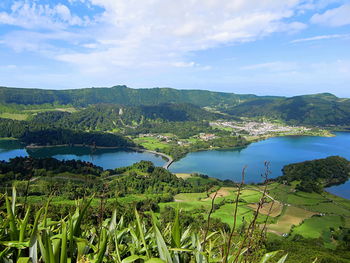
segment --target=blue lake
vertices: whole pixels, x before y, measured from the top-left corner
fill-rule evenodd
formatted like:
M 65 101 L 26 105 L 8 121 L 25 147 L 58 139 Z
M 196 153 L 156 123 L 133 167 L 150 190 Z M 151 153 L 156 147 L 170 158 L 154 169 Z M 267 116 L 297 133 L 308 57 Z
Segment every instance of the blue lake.
M 106 169 L 111 169 L 131 165 L 142 160 L 152 161 L 157 166 L 162 166 L 166 162 L 159 156 L 145 152 L 141 152 L 119 149 L 98 149 L 92 152 L 90 148 L 82 147 L 58 147 L 34 149 L 28 150 L 23 148 L 11 148 L 8 141 L 0 141 L 0 160 L 7 160 L 19 156 L 29 156 L 41 158 L 48 157 L 52 157 L 61 160 L 67 160 L 74 159 L 91 162 Z M 20 147 L 18 143 L 16 147 Z
M 219 150 L 206 151 L 191 153 L 182 159 L 176 162 L 170 166 L 170 171 L 178 173 L 190 173 L 197 172 L 221 179 L 230 179 L 236 181 L 240 181 L 242 168 L 247 165 L 245 182 L 249 183 L 254 182 L 261 182 L 261 175 L 264 171 L 264 162 L 269 160 L 271 171 L 270 178 L 280 176 L 282 167 L 287 164 L 327 157 L 333 155 L 338 155 L 346 158 L 350 160 L 350 133 L 338 132 L 336 137 L 319 137 L 297 136 L 271 138 L 263 141 L 253 143 L 246 147 L 241 149 Z M 162 166 L 165 162 L 161 157 L 151 154 L 125 150 L 107 149 L 99 149 L 93 152 L 89 148 L 77 147 L 58 147 L 37 149 L 28 151 L 13 141 L 0 141 L 0 160 L 6 160 L 18 156 L 49 157 L 53 157 L 61 160 L 66 159 L 77 159 L 91 162 L 104 168 L 108 169 L 130 165 L 141 160 L 148 160 L 154 162 L 156 166 Z M 346 198 L 350 199 L 350 180 L 342 185 L 330 187 L 328 191 Z
M 210 176 L 222 179 L 230 179 L 236 181 L 240 181 L 241 177 L 242 167 L 247 166 L 245 180 L 247 183 L 252 182 L 261 182 L 261 174 L 264 173 L 264 161 L 270 162 L 271 173 L 270 178 L 276 177 L 282 175 L 281 168 L 287 164 L 327 157 L 333 155 L 338 155 L 346 158 L 350 160 L 350 133 L 342 132 L 338 132 L 335 137 L 287 136 L 289 137 L 276 137 L 250 144 L 249 146 L 241 149 L 221 150 L 206 151 L 191 153 L 171 166 L 170 171 L 178 173 L 189 173 L 196 172 L 206 174 Z M 331 187 L 329 191 L 350 199 L 350 182 L 344 185 Z

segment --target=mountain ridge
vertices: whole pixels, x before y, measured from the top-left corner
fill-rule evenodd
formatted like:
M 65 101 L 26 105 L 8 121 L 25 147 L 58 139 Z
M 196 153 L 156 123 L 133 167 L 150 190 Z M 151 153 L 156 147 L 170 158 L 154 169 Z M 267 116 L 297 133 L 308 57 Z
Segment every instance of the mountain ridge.
M 183 108 L 187 107 L 187 116 L 191 111 L 191 104 L 197 107 L 192 107 L 194 111 L 200 114 L 198 107 L 228 114 L 234 117 L 262 117 L 272 119 L 278 119 L 294 125 L 317 125 L 321 126 L 334 125 L 350 125 L 350 99 L 344 98 L 339 98 L 333 94 L 329 93 L 324 93 L 301 95 L 289 97 L 277 96 L 260 96 L 252 94 L 241 94 L 203 90 L 181 90 L 170 88 L 157 88 L 135 89 L 122 85 L 108 88 L 100 87 L 77 89 L 61 90 L 29 89 L 0 87 L 0 105 L 25 105 L 23 106 L 51 104 L 52 105 L 69 105 L 79 108 L 85 108 L 92 105 L 105 104 L 121 105 L 135 107 L 149 107 L 142 110 L 145 114 L 161 116 L 162 112 L 166 114 L 175 111 L 178 119 L 180 111 L 176 108 Z M 184 115 L 183 120 L 190 119 Z

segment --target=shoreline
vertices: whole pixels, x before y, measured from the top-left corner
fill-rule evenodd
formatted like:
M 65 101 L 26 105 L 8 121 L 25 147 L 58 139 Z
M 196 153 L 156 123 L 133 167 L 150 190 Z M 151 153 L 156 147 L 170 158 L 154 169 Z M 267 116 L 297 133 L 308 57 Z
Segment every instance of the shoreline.
M 98 146 L 79 144 L 61 144 L 59 145 L 28 145 L 24 147 L 27 149 L 36 149 L 47 148 L 64 147 L 83 147 L 97 149 L 129 149 L 132 147 L 128 147 L 110 146 Z
M 45 148 L 66 147 L 82 147 L 96 149 L 111 149 L 132 150 L 138 152 L 147 152 L 156 155 L 158 155 L 166 159 L 168 161 L 162 167 L 168 170 L 170 166 L 174 161 L 174 159 L 170 156 L 164 153 L 154 151 L 142 148 L 136 147 L 128 147 L 108 146 L 95 146 L 91 145 L 75 144 L 62 144 L 60 145 L 31 145 L 25 146 L 25 149 L 41 149 Z
M 164 153 L 154 151 L 146 149 L 140 148 L 128 148 L 130 149 L 137 150 L 135 151 L 147 152 L 152 154 L 161 156 L 166 159 L 167 159 L 167 161 L 163 166 L 163 168 L 168 170 L 168 169 L 170 166 L 174 161 L 174 159 L 170 156 Z
M 294 136 L 299 137 L 307 136 L 326 137 L 335 137 L 334 131 L 331 132 L 329 132 L 328 136 L 326 135 L 317 134 L 313 135 L 309 134 L 288 134 L 280 135 L 276 134 L 272 135 L 264 136 L 257 138 L 246 138 L 247 144 L 243 146 L 227 147 L 216 147 L 205 149 L 200 149 L 193 151 L 188 152 L 182 157 L 180 159 L 174 160 L 171 156 L 161 152 L 158 152 L 143 148 L 135 147 L 130 147 L 108 146 L 98 146 L 79 144 L 72 144 L 50 145 L 28 145 L 24 147 L 27 149 L 39 149 L 43 148 L 66 147 L 83 147 L 95 149 L 112 149 L 131 150 L 141 152 L 147 152 L 156 155 L 160 156 L 167 160 L 167 161 L 162 167 L 165 169 L 169 170 L 169 167 L 176 161 L 178 161 L 186 157 L 190 153 L 205 151 L 218 150 L 242 149 L 247 147 L 251 144 L 273 138 Z

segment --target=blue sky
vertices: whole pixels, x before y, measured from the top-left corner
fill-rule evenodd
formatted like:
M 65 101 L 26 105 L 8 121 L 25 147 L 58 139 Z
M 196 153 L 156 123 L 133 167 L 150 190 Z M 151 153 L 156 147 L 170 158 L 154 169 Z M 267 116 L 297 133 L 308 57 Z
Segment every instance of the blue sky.
M 350 1 L 334 0 L 161 0 L 1 0 L 0 8 L 0 85 L 16 87 L 58 89 L 109 86 L 123 84 L 135 88 L 158 87 L 171 87 L 181 89 L 205 89 L 238 93 L 247 93 L 290 96 L 300 94 L 330 92 L 342 97 L 350 97 Z

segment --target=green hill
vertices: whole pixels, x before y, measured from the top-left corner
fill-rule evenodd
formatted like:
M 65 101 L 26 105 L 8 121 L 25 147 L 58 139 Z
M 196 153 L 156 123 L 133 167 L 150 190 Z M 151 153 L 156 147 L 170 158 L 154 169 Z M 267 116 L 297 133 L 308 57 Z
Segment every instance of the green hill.
M 239 117 L 264 117 L 282 120 L 289 124 L 304 125 L 350 125 L 350 100 L 339 98 L 332 94 L 326 93 L 289 97 L 242 95 L 232 93 L 216 92 L 201 90 L 179 90 L 167 88 L 133 89 L 123 86 L 116 86 L 109 88 L 93 88 L 62 90 L 25 89 L 0 87 L 0 112 L 7 112 L 18 113 L 18 110 L 36 107 L 53 107 L 58 104 L 64 107 L 88 108 L 68 118 L 75 124 L 74 118 L 82 119 L 90 125 L 99 125 L 108 121 L 117 122 L 121 119 L 125 122 L 139 123 L 144 119 L 160 119 L 170 121 L 180 121 L 209 120 L 217 118 L 223 118 L 223 115 L 216 114 L 205 111 L 199 107 L 208 107 L 214 110 L 218 110 L 232 116 Z M 28 112 L 22 115 L 12 116 L 19 120 L 26 118 Z M 124 114 L 123 118 L 115 117 L 120 111 Z M 109 104 L 101 106 L 88 107 L 97 104 Z
M 226 118 L 223 115 L 206 111 L 197 106 L 189 104 L 163 104 L 151 106 L 146 105 L 142 106 L 128 106 L 108 104 L 97 104 L 77 112 L 71 113 L 59 111 L 50 111 L 39 113 L 32 118 L 31 124 L 37 127 L 49 125 L 57 127 L 90 130 L 99 130 L 103 131 L 116 129 L 124 127 L 134 126 L 138 126 L 147 122 L 180 122 L 189 121 L 212 120 L 220 118 Z
M 226 109 L 225 112 L 231 115 L 250 117 L 266 117 L 284 120 L 286 122 L 290 124 L 307 125 L 350 125 L 350 99 L 341 99 L 331 94 L 324 93 L 320 94 L 299 96 L 288 98 L 263 99 L 257 98 Z
M 200 106 L 213 106 L 229 104 L 234 105 L 246 100 L 257 97 L 254 95 L 240 95 L 232 93 L 215 92 L 202 90 L 179 90 L 168 88 L 134 89 L 129 88 L 125 86 L 116 86 L 109 88 L 92 88 L 65 90 L 21 89 L 23 88 L 14 88 L 0 87 L 0 103 L 10 104 L 12 103 L 28 105 L 43 104 L 53 104 L 81 106 L 87 106 L 91 104 L 105 103 L 109 103 L 125 105 L 156 105 L 166 103 L 189 103 Z

